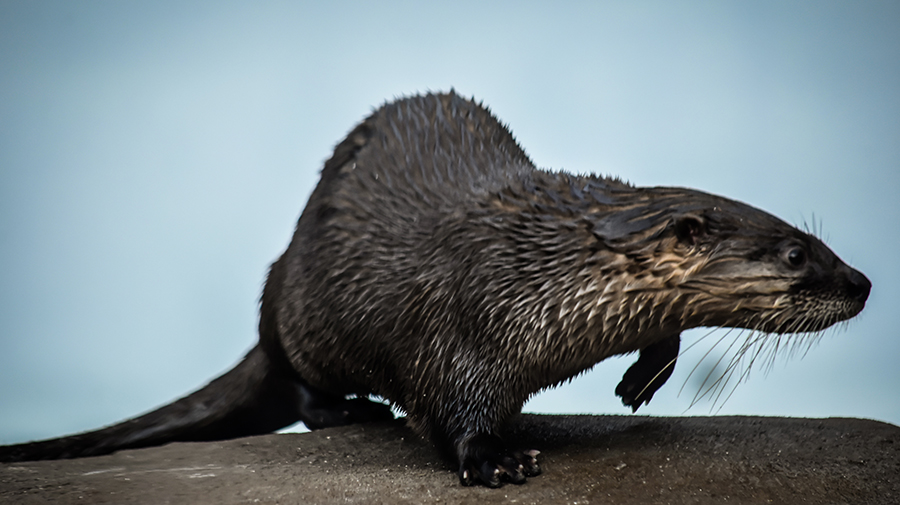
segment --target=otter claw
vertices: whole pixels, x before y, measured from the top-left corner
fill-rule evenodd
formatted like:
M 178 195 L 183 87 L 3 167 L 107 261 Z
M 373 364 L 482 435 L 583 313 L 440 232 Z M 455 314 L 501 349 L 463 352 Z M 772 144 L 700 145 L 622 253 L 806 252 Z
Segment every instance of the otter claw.
M 517 484 L 525 483 L 527 477 L 539 475 L 541 471 L 537 460 L 538 450 L 519 451 L 509 451 L 504 448 L 498 437 L 486 436 L 475 437 L 466 444 L 465 457 L 461 458 L 459 473 L 460 482 L 464 485 L 484 484 L 489 487 L 500 487 L 503 481 Z

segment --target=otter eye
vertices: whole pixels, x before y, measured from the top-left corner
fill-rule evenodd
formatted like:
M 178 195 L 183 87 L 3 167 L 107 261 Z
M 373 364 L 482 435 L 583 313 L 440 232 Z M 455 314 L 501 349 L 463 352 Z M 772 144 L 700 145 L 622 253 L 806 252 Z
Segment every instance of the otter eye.
M 795 268 L 799 268 L 803 266 L 806 262 L 807 257 L 804 249 L 798 246 L 794 246 L 789 249 L 786 254 L 786 259 L 790 266 Z

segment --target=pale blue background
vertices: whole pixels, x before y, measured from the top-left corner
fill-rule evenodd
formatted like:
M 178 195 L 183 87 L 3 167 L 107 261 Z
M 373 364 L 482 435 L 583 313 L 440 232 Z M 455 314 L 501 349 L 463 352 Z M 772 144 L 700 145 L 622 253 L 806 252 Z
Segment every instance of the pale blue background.
M 900 308 L 900 2 L 740 2 L 505 3 L 257 2 L 4 2 L 0 3 L 0 442 L 8 443 L 93 428 L 132 416 L 189 392 L 230 367 L 254 344 L 258 299 L 267 265 L 279 255 L 333 145 L 374 107 L 395 96 L 451 87 L 488 103 L 540 166 L 615 174 L 641 185 L 684 185 L 749 202 L 794 223 L 821 222 L 828 245 L 874 281 L 872 296 L 862 316 L 826 336 L 804 359 L 778 359 L 769 374 L 757 368 L 718 412 L 722 414 L 865 417 L 900 423 Z M 594 371 L 527 404 L 527 411 L 627 413 L 612 391 L 633 357 L 601 363 Z M 675 375 L 641 414 L 706 416 L 713 406 L 705 401 L 687 410 L 698 385 L 685 377 L 709 346 L 701 344 L 681 360 Z M 687 334 L 689 344 L 705 332 Z

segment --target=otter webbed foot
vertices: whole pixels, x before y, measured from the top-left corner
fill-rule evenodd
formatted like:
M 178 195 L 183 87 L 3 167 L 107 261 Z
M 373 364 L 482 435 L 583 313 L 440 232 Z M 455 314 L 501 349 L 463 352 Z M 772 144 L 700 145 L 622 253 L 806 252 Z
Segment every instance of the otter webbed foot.
M 631 407 L 635 413 L 641 405 L 649 403 L 653 395 L 669 378 L 672 374 L 679 350 L 680 344 L 680 333 L 653 344 L 641 350 L 639 358 L 625 373 L 622 380 L 615 389 L 615 394 L 621 397 L 624 405 Z
M 501 439 L 494 435 L 481 434 L 473 436 L 461 444 L 458 451 L 460 464 L 458 475 L 461 483 L 466 486 L 481 484 L 494 488 L 499 487 L 502 482 L 511 482 L 515 484 L 521 484 L 525 482 L 527 477 L 539 475 L 541 470 L 536 458 L 540 451 L 535 450 L 521 451 L 511 451 L 507 449 Z

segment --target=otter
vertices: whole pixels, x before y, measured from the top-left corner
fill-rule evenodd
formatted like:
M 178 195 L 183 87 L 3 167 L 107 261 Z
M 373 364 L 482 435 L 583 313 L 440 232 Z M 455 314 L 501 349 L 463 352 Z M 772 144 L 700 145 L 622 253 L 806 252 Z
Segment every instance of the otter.
M 258 343 L 236 367 L 198 391 L 148 414 L 90 433 L 0 448 L 0 461 L 82 457 L 176 441 L 205 441 L 268 433 L 301 420 L 311 429 L 394 418 L 388 403 L 407 415 L 407 422 L 455 463 L 461 483 L 497 487 L 503 482 L 521 483 L 540 472 L 536 449 L 507 446 L 501 436 L 505 424 L 535 392 L 558 385 L 610 356 L 636 352 L 640 355 L 614 390 L 633 411 L 648 401 L 670 375 L 679 353 L 681 331 L 700 326 L 746 328 L 758 335 L 818 332 L 863 310 L 872 285 L 863 274 L 845 264 L 816 237 L 750 205 L 690 189 L 671 187 L 636 187 L 614 178 L 538 169 L 504 126 L 485 107 L 454 92 L 407 97 L 382 106 L 356 127 L 335 148 L 299 220 L 289 247 L 270 268 L 261 299 Z

